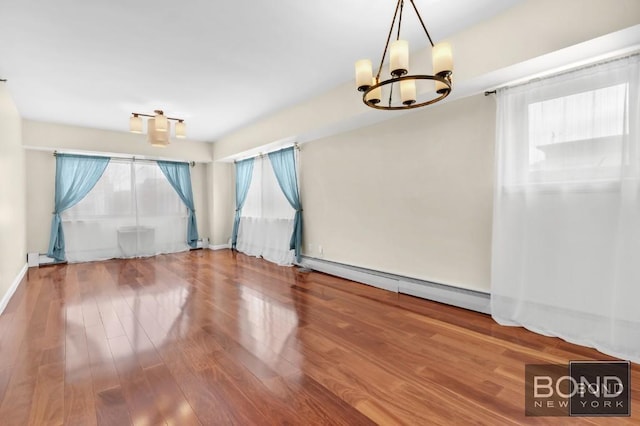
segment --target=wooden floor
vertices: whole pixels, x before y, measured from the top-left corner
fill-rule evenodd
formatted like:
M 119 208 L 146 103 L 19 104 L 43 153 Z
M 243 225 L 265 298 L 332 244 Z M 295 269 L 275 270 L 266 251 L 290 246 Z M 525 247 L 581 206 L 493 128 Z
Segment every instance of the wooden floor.
M 191 425 L 335 424 L 340 425 L 517 424 L 632 423 L 639 418 L 579 419 L 524 417 L 524 363 L 563 363 L 576 359 L 610 359 L 598 352 L 520 329 L 499 326 L 488 316 L 369 287 L 319 273 L 306 273 L 227 251 L 207 250 L 149 258 L 32 268 L 0 318 L 0 425 L 93 425 Z M 634 364 L 632 374 L 634 406 L 640 412 L 640 369 Z

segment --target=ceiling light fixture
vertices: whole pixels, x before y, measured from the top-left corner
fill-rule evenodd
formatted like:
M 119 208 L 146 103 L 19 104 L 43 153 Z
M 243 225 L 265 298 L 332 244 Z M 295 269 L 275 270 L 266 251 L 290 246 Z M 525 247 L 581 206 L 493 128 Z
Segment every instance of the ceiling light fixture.
M 148 140 L 151 145 L 157 147 L 166 147 L 169 143 L 169 138 L 171 130 L 170 120 L 176 121 L 175 128 L 175 138 L 186 138 L 186 125 L 182 119 L 165 116 L 163 110 L 155 110 L 153 115 L 133 112 L 129 122 L 130 131 L 133 133 L 143 133 L 143 122 L 141 117 L 150 117 L 147 121 L 147 128 Z
M 432 47 L 433 75 L 423 74 L 409 74 L 409 46 L 407 41 L 400 38 L 404 0 L 398 0 L 385 46 L 376 76 L 373 77 L 372 65 L 369 59 L 358 60 L 355 65 L 357 91 L 363 92 L 363 102 L 368 106 L 376 109 L 389 110 L 401 110 L 421 107 L 435 103 L 447 97 L 452 89 L 452 75 L 453 65 L 451 47 L 448 43 L 440 43 L 434 45 L 421 16 L 413 0 L 409 0 Z M 416 83 L 420 80 L 433 80 L 435 84 L 435 95 L 419 102 L 416 95 Z M 387 52 L 388 50 L 390 58 L 389 65 L 391 78 L 384 80 L 379 80 Z M 397 32 L 396 41 L 390 42 L 397 19 Z M 389 98 L 387 103 L 382 103 L 383 93 Z M 399 96 L 393 95 L 394 87 L 396 91 L 399 85 Z

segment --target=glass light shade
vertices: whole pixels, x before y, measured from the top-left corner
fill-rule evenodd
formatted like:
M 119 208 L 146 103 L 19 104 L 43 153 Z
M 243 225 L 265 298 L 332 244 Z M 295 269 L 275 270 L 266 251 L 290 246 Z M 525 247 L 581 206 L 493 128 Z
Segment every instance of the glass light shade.
M 133 133 L 142 133 L 143 131 L 143 125 L 142 118 L 139 116 L 133 116 L 131 117 L 130 118 L 130 131 Z
M 359 60 L 355 63 L 356 81 L 356 85 L 359 91 L 363 91 L 368 88 L 372 79 L 373 72 L 372 71 L 372 62 L 368 59 L 362 59 L 364 60 Z
M 155 124 L 155 130 L 158 132 L 168 132 L 169 127 L 167 117 L 162 114 L 156 114 L 154 118 Z
M 404 80 L 400 81 L 400 86 L 401 98 L 403 105 L 410 105 L 416 102 L 416 81 L 412 79 L 410 80 Z
M 453 69 L 453 64 L 451 46 L 449 43 L 443 42 L 435 45 L 432 51 L 434 73 L 444 76 L 452 73 Z M 443 83 L 435 81 L 435 85 L 437 93 L 442 93 L 449 88 Z
M 399 76 L 403 75 L 407 73 L 409 68 L 409 50 L 408 41 L 404 40 L 395 40 L 390 45 L 390 71 L 392 76 Z
M 382 89 L 383 88 L 379 87 L 370 92 L 366 95 L 365 100 L 370 103 L 375 104 L 379 103 L 381 101 Z M 371 83 L 372 86 L 378 83 L 375 78 L 372 78 Z
M 178 121 L 175 125 L 175 134 L 176 138 L 186 138 L 186 124 L 182 121 Z
M 157 147 L 166 147 L 169 143 L 169 137 L 170 133 L 168 128 L 170 123 L 167 123 L 167 131 L 161 132 L 157 131 L 157 127 L 156 119 L 152 118 L 148 120 L 148 141 L 152 146 Z
M 432 50 L 433 65 L 434 73 L 438 74 L 441 73 L 451 73 L 453 70 L 453 65 L 451 45 L 445 42 L 435 44 Z

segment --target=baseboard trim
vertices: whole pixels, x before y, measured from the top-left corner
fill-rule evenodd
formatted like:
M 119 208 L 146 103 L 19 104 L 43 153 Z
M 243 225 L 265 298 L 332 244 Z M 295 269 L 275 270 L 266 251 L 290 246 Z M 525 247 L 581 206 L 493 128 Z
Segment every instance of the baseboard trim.
M 20 271 L 5 294 L 0 301 L 0 314 L 3 313 L 11 298 L 17 289 L 19 285 L 24 277 L 28 269 L 28 265 L 26 262 Z
M 212 250 L 221 250 L 230 248 L 228 244 L 221 244 L 219 245 L 209 245 L 209 249 Z
M 491 314 L 490 301 L 490 295 L 486 293 L 417 279 L 339 263 L 310 257 L 303 256 L 298 265 L 307 268 L 386 290 L 418 297 L 487 314 Z

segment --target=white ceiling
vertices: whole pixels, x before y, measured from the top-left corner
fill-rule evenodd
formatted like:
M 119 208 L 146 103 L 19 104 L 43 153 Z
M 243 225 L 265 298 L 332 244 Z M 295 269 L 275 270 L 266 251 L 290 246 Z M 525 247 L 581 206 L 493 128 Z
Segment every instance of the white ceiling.
M 395 0 L 332 0 L 312 1 L 290 0 L 175 1 L 157 0 L 83 0 L 2 0 L 0 19 L 0 77 L 5 79 L 23 118 L 122 131 L 128 131 L 128 118 L 131 112 L 151 112 L 159 107 L 169 115 L 186 118 L 189 139 L 212 141 L 261 117 L 314 96 L 353 79 L 353 61 L 369 56 L 375 64 L 379 59 L 395 6 Z M 523 0 L 414 0 L 435 42 L 490 17 Z M 405 9 L 403 25 L 413 50 L 428 46 L 413 12 Z

